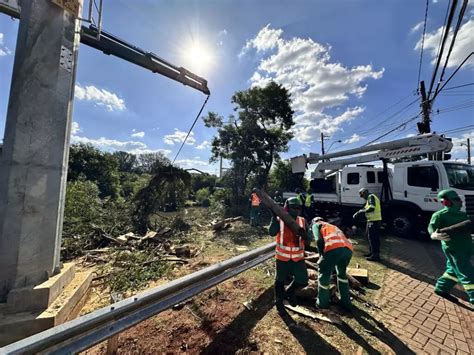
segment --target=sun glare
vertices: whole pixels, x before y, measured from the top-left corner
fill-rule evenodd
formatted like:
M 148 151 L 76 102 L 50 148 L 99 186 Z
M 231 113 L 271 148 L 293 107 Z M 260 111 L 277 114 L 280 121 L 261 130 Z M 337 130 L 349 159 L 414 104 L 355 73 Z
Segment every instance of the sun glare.
M 197 75 L 207 73 L 213 61 L 213 57 L 210 49 L 203 43 L 198 42 L 194 42 L 187 46 L 185 50 L 184 55 L 187 67 L 191 70 L 197 71 Z

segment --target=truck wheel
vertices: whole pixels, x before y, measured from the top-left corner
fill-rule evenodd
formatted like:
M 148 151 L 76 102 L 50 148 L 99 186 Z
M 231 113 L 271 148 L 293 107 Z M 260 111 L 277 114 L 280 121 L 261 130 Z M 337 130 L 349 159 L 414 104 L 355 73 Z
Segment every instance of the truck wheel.
M 410 216 L 404 214 L 400 214 L 393 217 L 391 223 L 391 227 L 392 231 L 396 236 L 406 238 L 410 238 L 414 237 L 415 223 Z

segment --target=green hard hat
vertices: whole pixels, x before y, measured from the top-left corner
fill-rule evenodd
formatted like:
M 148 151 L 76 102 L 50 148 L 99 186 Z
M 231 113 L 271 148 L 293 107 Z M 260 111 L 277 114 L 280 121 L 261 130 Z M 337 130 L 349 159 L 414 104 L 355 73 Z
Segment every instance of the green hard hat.
M 291 197 L 286 200 L 287 205 L 292 206 L 296 205 L 301 207 L 302 205 L 302 203 L 300 199 L 296 197 Z
M 444 199 L 452 201 L 453 200 L 460 200 L 460 198 L 458 194 L 454 190 L 448 189 L 447 189 L 440 191 L 438 194 L 438 198 L 440 199 Z

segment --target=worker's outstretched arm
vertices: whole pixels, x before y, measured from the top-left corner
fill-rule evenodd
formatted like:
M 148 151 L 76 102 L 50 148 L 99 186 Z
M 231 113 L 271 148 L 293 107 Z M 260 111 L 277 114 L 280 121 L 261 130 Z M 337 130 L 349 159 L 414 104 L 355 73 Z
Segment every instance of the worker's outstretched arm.
M 317 223 L 313 223 L 311 227 L 312 236 L 316 242 L 316 244 L 319 254 L 322 255 L 324 250 L 324 240 L 320 231 L 321 225 L 322 224 Z
M 280 228 L 280 224 L 278 218 L 276 217 L 272 217 L 268 232 L 270 236 L 276 236 Z

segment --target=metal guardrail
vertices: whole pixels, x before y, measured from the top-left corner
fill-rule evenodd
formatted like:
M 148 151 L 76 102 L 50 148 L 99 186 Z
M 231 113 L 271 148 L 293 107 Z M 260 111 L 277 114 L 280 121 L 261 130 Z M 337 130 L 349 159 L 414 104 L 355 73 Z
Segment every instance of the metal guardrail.
M 64 354 L 77 353 L 105 340 L 187 299 L 267 260 L 274 255 L 275 242 L 264 246 L 211 266 L 158 287 L 149 290 L 93 312 L 71 321 L 52 328 L 1 348 L 0 354 L 30 354 L 35 353 Z

